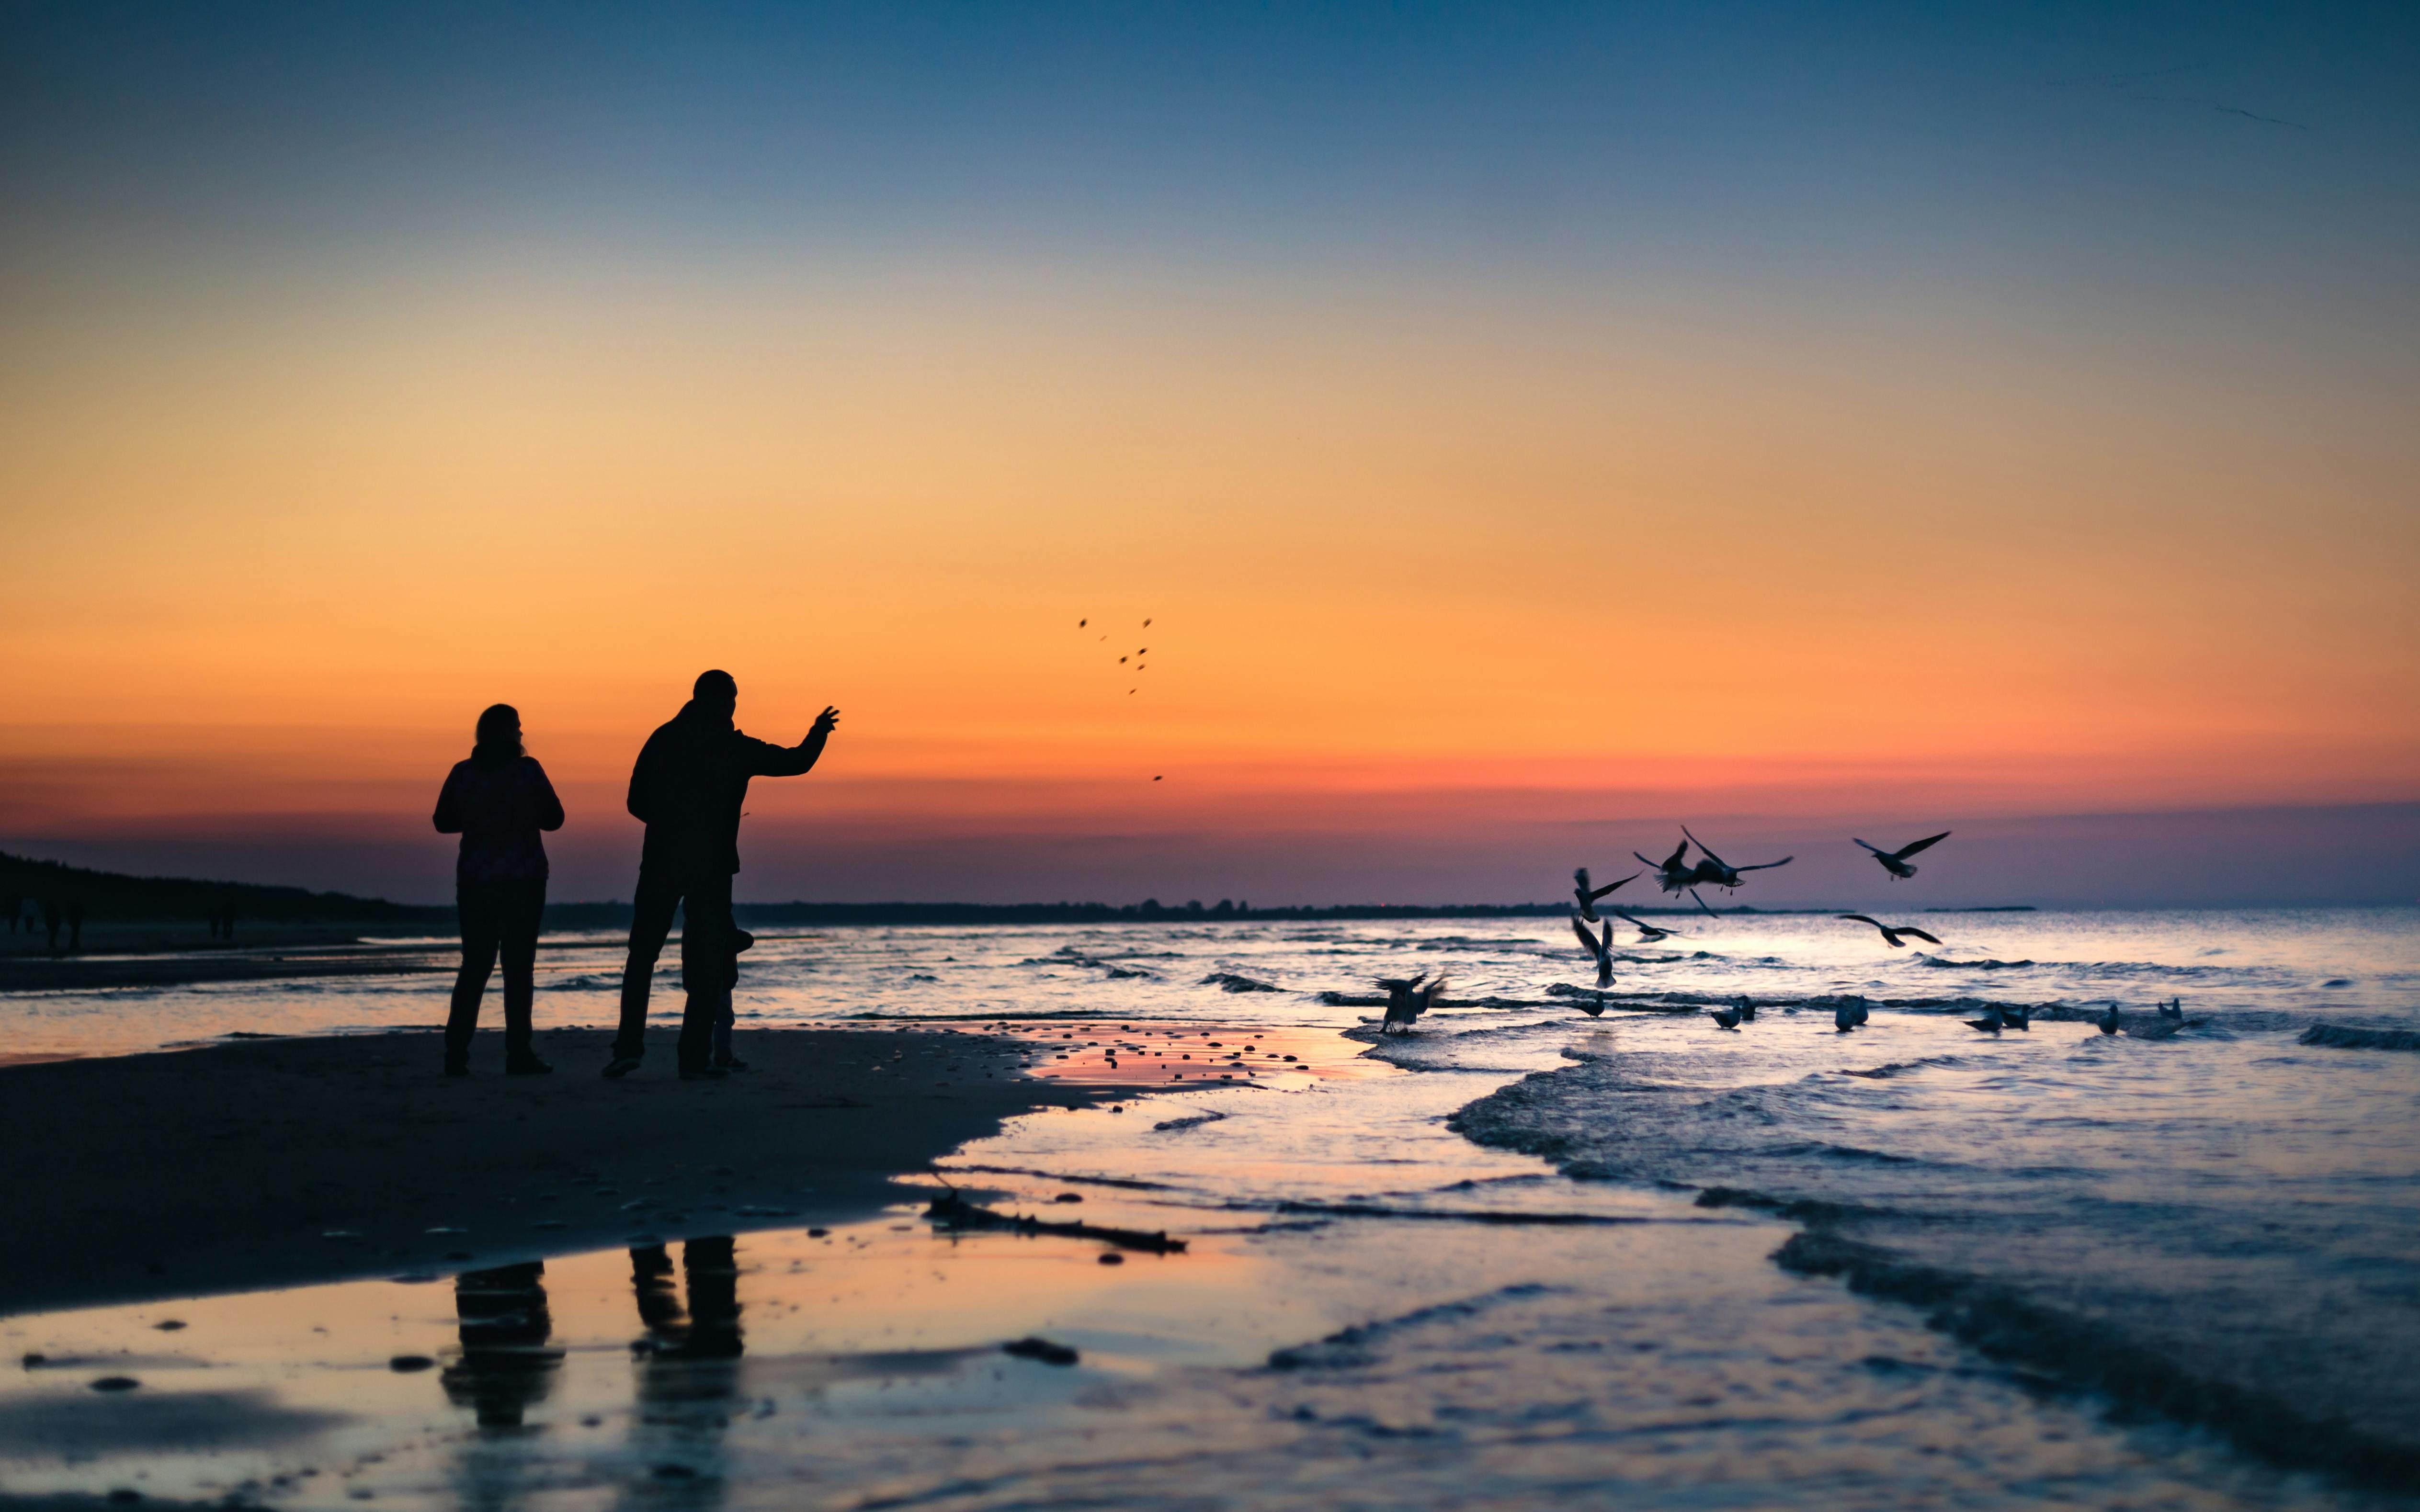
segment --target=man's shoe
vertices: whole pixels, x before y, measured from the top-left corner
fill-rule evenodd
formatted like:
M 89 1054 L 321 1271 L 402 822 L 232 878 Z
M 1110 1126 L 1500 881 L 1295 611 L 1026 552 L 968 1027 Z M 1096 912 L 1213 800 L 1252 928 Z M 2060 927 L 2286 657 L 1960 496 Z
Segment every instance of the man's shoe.
M 465 1076 L 469 1074 L 469 1066 L 467 1057 L 458 1057 L 448 1056 L 443 1062 L 443 1074 L 450 1076 Z
M 728 1071 L 710 1067 L 682 1068 L 677 1074 L 682 1081 L 727 1079 Z
M 741 1072 L 750 1069 L 748 1063 L 733 1055 L 727 1054 L 717 1056 L 713 1062 L 714 1067 L 728 1072 Z
M 541 1075 L 552 1073 L 553 1066 L 534 1055 L 524 1057 L 508 1059 L 505 1069 L 506 1075 Z
M 640 1068 L 642 1061 L 640 1057 L 616 1056 L 611 1059 L 602 1072 L 604 1079 L 619 1079 Z

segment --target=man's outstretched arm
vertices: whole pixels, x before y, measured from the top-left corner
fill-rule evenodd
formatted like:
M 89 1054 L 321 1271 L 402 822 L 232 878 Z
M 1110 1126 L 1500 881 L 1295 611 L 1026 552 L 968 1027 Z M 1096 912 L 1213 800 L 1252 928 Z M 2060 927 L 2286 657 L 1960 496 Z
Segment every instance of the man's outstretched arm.
M 782 748 L 759 741 L 758 758 L 752 775 L 770 776 L 802 776 L 815 764 L 837 723 L 837 709 L 827 706 L 816 718 L 808 735 L 797 747 Z

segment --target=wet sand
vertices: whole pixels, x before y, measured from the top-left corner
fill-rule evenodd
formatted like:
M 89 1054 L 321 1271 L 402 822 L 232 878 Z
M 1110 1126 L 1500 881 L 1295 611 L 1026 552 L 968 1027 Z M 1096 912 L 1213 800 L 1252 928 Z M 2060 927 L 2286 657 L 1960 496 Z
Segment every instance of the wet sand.
M 1118 1101 L 1134 1091 L 1112 1081 L 1047 1082 L 1016 1072 L 1004 1036 L 864 1030 L 743 1030 L 737 1048 L 755 1069 L 714 1083 L 677 1081 L 669 1032 L 652 1038 L 646 1066 L 622 1082 L 599 1078 L 612 1036 L 601 1029 L 540 1031 L 537 1050 L 558 1069 L 546 1077 L 504 1077 L 500 1036 L 482 1034 L 472 1077 L 443 1078 L 436 1032 L 256 1041 L 150 1055 L 0 1067 L 0 1208 L 16 1241 L 0 1248 L 0 1314 L 482 1264 L 620 1242 L 640 1232 L 737 1231 L 860 1214 L 895 1196 L 886 1179 L 917 1170 L 1017 1113 Z

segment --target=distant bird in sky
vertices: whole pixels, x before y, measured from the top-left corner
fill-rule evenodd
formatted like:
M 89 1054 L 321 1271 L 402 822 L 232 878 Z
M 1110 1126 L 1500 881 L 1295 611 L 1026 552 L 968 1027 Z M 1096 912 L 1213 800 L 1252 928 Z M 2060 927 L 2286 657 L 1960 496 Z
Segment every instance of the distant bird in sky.
M 1613 933 L 1609 922 L 1604 923 L 1601 933 L 1592 932 L 1581 918 L 1575 917 L 1570 921 L 1584 948 L 1593 958 L 1597 970 L 1597 986 L 1600 991 L 1610 986 L 1614 980 L 1610 949 Z
M 1741 1021 L 1741 1012 L 1734 1009 L 1714 1009 L 1709 1011 L 1711 1017 L 1718 1028 L 1735 1031 Z
M 2095 1021 L 2101 1034 L 2107 1036 L 2115 1036 L 2118 1031 L 2121 1020 L 2118 1005 L 2113 1000 L 2102 1016 Z
M 1643 873 L 1635 873 L 1617 882 L 1601 887 L 1592 887 L 1589 869 L 1580 866 L 1574 872 L 1575 893 L 1582 918 L 1593 923 L 1599 918 L 1594 908 L 1595 902 L 1610 894 Z
M 1078 625 L 1079 628 L 1087 627 L 1088 624 L 1088 619 L 1079 618 Z
M 1914 937 L 1938 946 L 1941 942 L 1936 937 L 1922 930 L 1912 926 L 1891 926 L 1884 924 L 1869 916 L 1853 914 L 1835 916 L 1843 920 L 1862 922 L 1879 930 L 1887 945 L 1894 949 L 1903 948 L 1903 936 Z
M 1620 911 L 1608 910 L 1613 916 L 1635 927 L 1639 933 L 1639 942 L 1644 943 L 1653 943 L 1671 936 L 1676 932 L 1652 925 Z
M 1163 780 L 1164 775 L 1156 775 L 1151 779 L 1156 782 Z
M 1388 991 L 1388 999 L 1380 1032 L 1407 1030 L 1414 1021 L 1435 1003 L 1447 983 L 1442 974 L 1432 980 L 1424 973 L 1412 979 L 1378 979 L 1374 984 Z
M 1693 882 L 1699 886 L 1713 885 L 1732 891 L 1744 884 L 1743 873 L 1753 871 L 1775 869 L 1791 863 L 1795 856 L 1785 856 L 1778 861 L 1735 867 L 1724 861 L 1701 841 L 1697 840 L 1683 825 L 1683 837 L 1698 845 L 1701 857 L 1693 872 Z
M 2001 1031 L 2005 1023 L 2002 1011 L 1996 1005 L 1986 1009 L 1982 1017 L 1963 1021 L 1967 1026 L 1979 1032 L 1985 1032 L 1997 1036 Z
M 1918 869 L 1907 863 L 1906 858 L 1921 852 L 1949 836 L 1953 831 L 1944 831 L 1905 845 L 1894 851 L 1886 851 L 1853 836 L 1854 842 L 1869 851 L 1896 881 L 1913 878 Z

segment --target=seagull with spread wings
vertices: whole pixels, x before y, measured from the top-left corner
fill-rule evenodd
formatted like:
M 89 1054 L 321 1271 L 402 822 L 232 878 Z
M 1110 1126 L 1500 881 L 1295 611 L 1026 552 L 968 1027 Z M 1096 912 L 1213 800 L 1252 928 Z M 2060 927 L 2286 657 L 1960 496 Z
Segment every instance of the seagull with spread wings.
M 1580 866 L 1574 872 L 1575 887 L 1574 891 L 1581 918 L 1590 922 L 1596 922 L 1598 918 L 1594 908 L 1595 903 L 1637 878 L 1641 873 L 1635 873 L 1617 882 L 1601 887 L 1592 887 L 1589 869 Z
M 1843 920 L 1855 921 L 1869 925 L 1879 930 L 1887 945 L 1894 949 L 1904 948 L 1903 936 L 1916 938 L 1934 945 L 1941 943 L 1935 935 L 1913 926 L 1891 926 L 1861 914 L 1835 916 Z
M 1950 835 L 1953 831 L 1944 831 L 1907 844 L 1894 851 L 1886 851 L 1853 836 L 1854 842 L 1869 851 L 1896 881 L 1913 878 L 1918 869 L 1907 863 L 1907 858 L 1925 850 Z

